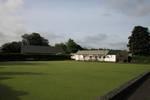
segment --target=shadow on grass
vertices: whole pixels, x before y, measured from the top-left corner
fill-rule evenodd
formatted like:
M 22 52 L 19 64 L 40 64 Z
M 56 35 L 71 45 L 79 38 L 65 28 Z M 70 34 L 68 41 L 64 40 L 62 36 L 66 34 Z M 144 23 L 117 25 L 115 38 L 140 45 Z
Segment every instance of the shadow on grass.
M 18 97 L 25 95 L 29 94 L 28 93 L 24 91 L 19 91 L 15 90 L 12 88 L 6 85 L 0 83 L 0 100 L 22 100 Z M 0 75 L 0 82 L 1 80 L 12 79 L 12 77 L 1 77 Z
M 13 79 L 16 74 L 17 76 L 24 75 L 30 75 L 28 76 L 33 75 L 46 75 L 42 73 L 25 72 L 0 72 L 0 100 L 21 100 L 20 97 L 21 96 L 22 96 L 30 94 L 28 92 L 15 90 L 15 89 L 11 87 L 6 85 L 6 84 L 1 83 L 2 79 L 3 80 Z

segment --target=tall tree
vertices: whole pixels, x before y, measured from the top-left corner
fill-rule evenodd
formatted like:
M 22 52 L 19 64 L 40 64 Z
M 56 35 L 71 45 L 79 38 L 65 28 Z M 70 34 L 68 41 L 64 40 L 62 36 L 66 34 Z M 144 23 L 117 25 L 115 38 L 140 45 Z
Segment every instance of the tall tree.
M 45 46 L 49 46 L 49 44 L 48 40 L 43 37 L 38 33 L 34 33 L 30 34 L 25 34 L 22 36 L 23 40 L 24 41 L 22 41 L 24 45 L 34 45 Z
M 66 44 L 68 53 L 74 53 L 78 51 L 78 50 L 82 50 L 83 48 L 78 44 L 73 41 L 75 40 L 69 39 L 67 43 Z
M 15 42 L 6 43 L 2 45 L 2 52 L 5 53 L 20 53 L 21 49 L 21 42 L 17 42 L 13 41 Z
M 150 33 L 148 29 L 148 28 L 140 26 L 135 26 L 132 32 L 132 34 L 129 38 L 128 46 L 131 53 L 135 55 L 150 55 Z

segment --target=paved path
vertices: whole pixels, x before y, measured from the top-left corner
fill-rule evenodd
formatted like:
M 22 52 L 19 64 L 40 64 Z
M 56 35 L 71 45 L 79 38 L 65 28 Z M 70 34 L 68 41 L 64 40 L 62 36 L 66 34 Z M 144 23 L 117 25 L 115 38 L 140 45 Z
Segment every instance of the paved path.
M 134 94 L 132 94 L 125 100 L 150 100 L 150 74 L 148 78 L 148 79 L 137 88 L 133 93 Z
M 141 77 L 140 80 L 136 81 L 136 83 L 130 85 L 129 83 L 129 87 L 124 89 L 123 87 L 124 90 L 120 92 L 116 95 L 117 91 L 121 91 L 119 90 L 115 90 L 109 93 L 103 97 L 97 100 L 150 100 L 150 73 L 146 73 L 143 77 L 141 75 L 142 79 Z M 132 81 L 131 82 L 132 84 Z

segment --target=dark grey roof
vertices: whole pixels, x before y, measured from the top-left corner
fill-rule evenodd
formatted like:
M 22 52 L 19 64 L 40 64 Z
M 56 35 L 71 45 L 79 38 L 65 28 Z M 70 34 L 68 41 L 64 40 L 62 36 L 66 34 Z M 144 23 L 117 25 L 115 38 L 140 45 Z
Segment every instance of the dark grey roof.
M 34 54 L 32 53 L 36 54 L 34 53 L 39 54 L 57 54 L 64 53 L 62 48 L 57 48 L 59 47 L 55 48 L 57 47 L 43 46 L 33 46 L 29 45 L 31 46 L 22 46 L 21 51 L 22 54 Z
M 0 47 L 0 52 L 2 52 L 2 47 Z
M 114 54 L 116 55 L 122 51 L 123 50 L 110 50 L 108 54 L 111 54 L 109 55 Z
M 107 55 L 109 52 L 109 50 L 82 50 L 80 51 L 79 51 L 75 54 L 82 55 Z

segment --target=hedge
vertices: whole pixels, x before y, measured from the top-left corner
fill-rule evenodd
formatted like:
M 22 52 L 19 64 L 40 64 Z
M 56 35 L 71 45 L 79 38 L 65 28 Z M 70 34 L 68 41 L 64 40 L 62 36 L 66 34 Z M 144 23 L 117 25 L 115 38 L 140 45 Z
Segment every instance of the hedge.
M 47 54 L 44 55 L 40 54 L 0 54 L 0 61 L 41 61 L 56 60 L 70 60 L 70 56 L 68 55 L 61 55 Z
M 135 56 L 134 54 L 132 62 L 135 63 L 148 64 L 150 64 L 150 56 L 136 56 L 138 55 Z

